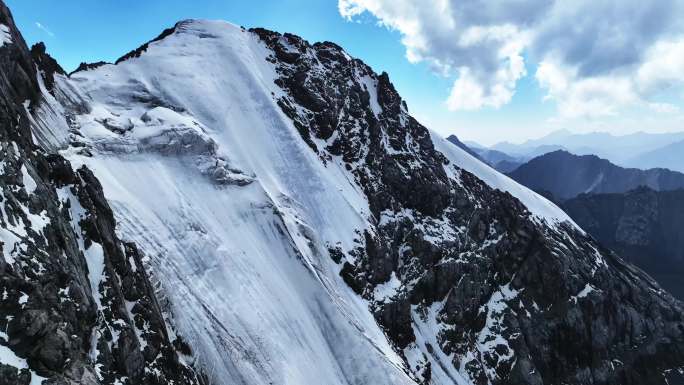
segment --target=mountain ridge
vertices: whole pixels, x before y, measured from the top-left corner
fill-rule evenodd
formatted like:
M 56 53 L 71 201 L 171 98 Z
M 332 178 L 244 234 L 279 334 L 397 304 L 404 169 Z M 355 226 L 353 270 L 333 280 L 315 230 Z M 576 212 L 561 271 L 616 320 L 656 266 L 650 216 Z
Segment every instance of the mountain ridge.
M 624 168 L 616 165 L 607 160 L 594 155 L 575 155 L 565 151 L 555 151 L 535 158 L 517 168 L 508 174 L 517 181 L 537 191 L 548 191 L 557 199 L 563 200 L 572 198 L 582 193 L 602 193 L 625 192 L 643 185 L 658 190 L 670 190 L 684 187 L 684 174 L 666 169 L 660 168 L 644 170 L 633 168 Z
M 466 144 L 460 140 L 457 136 L 452 134 L 445 138 L 447 140 L 465 151 L 469 154 L 481 161 L 488 163 L 478 154 L 477 150 L 472 149 Z
M 684 153 L 684 140 L 683 140 L 668 144 L 651 151 L 640 154 L 628 160 L 626 163 L 630 165 L 645 167 L 652 167 L 656 166 L 670 169 L 681 172 L 684 172 L 684 161 L 681 154 Z
M 549 198 L 556 201 L 584 229 L 600 242 L 644 270 L 680 299 L 683 294 L 680 285 L 682 273 L 679 269 L 681 258 L 678 246 L 681 238 L 681 225 L 669 214 L 682 212 L 681 204 L 684 200 L 681 192 L 684 185 L 684 174 L 664 169 L 641 170 L 621 168 L 604 159 L 593 156 L 578 156 L 563 152 L 547 154 L 531 160 L 509 175 L 531 188 L 544 193 Z
M 489 148 L 501 151 L 510 155 L 529 159 L 550 151 L 548 146 L 554 146 L 553 150 L 562 149 L 580 155 L 596 155 L 624 167 L 649 168 L 659 167 L 672 169 L 678 171 L 684 171 L 678 166 L 681 162 L 662 160 L 657 157 L 659 151 L 671 144 L 684 140 L 684 132 L 666 133 L 652 133 L 640 132 L 624 135 L 615 135 L 605 132 L 575 133 L 566 130 L 553 132 L 541 138 L 528 140 L 518 144 L 506 142 L 497 143 Z M 648 153 L 655 155 L 650 162 L 641 162 L 639 157 Z
M 520 158 L 516 158 L 508 155 L 500 151 L 478 147 L 474 147 L 468 146 L 465 142 L 461 142 L 456 135 L 449 135 L 446 139 L 457 146 L 476 158 L 481 161 L 488 164 L 498 171 L 504 173 L 510 172 L 517 168 L 519 165 L 523 163 Z

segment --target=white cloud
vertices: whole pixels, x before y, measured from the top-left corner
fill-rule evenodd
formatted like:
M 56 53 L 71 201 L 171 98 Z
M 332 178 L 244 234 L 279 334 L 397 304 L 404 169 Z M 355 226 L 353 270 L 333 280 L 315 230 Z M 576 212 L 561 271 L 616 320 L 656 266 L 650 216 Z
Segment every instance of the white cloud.
M 52 32 L 45 26 L 41 23 L 39 22 L 35 22 L 35 26 L 39 29 L 46 33 L 48 36 L 53 37 L 55 36 L 53 32 Z
M 577 67 L 567 67 L 551 58 L 541 62 L 535 75 L 541 87 L 547 90 L 546 99 L 556 100 L 560 118 L 597 117 L 615 115 L 620 107 L 640 103 L 640 97 L 636 94 L 633 83 L 625 77 L 605 75 L 601 76 L 585 77 L 580 76 Z
M 531 68 L 536 67 L 535 77 L 546 92 L 546 99 L 557 102 L 559 117 L 574 117 L 615 115 L 622 108 L 638 104 L 663 113 L 671 109 L 653 101 L 654 96 L 665 89 L 684 86 L 684 23 L 680 22 L 684 15 L 684 2 L 677 0 L 642 1 L 638 0 L 518 0 L 500 1 L 478 0 L 338 0 L 339 13 L 350 21 L 366 11 L 376 17 L 381 25 L 400 32 L 408 60 L 412 62 L 427 62 L 441 73 L 453 77 L 453 86 L 445 105 L 451 110 L 470 110 L 485 107 L 499 107 L 509 102 L 515 93 L 517 82 L 526 75 L 526 64 Z
M 670 103 L 649 101 L 662 91 L 673 88 L 681 88 L 684 83 L 684 39 L 675 41 L 662 41 L 656 43 L 643 54 L 643 61 L 628 71 L 614 71 L 603 75 L 581 76 L 577 65 L 569 67 L 551 55 L 539 64 L 535 76 L 540 85 L 547 90 L 546 98 L 557 101 L 560 118 L 595 117 L 614 115 L 622 108 L 637 106 L 645 107 L 657 113 L 670 114 L 678 112 L 680 108 Z
M 526 75 L 524 60 L 520 53 L 525 43 L 525 36 L 518 31 L 514 26 L 507 25 L 489 28 L 475 27 L 468 28 L 460 38 L 458 44 L 462 47 L 473 47 L 488 41 L 496 42 L 499 47 L 495 55 L 498 62 L 496 70 L 491 74 L 483 74 L 472 70 L 469 66 L 464 66 L 458 69 L 458 77 L 454 83 L 446 105 L 452 110 L 472 110 L 487 106 L 497 108 L 509 102 L 513 96 L 517 80 Z
M 638 69 L 636 76 L 636 81 L 640 90 L 645 93 L 657 92 L 667 88 L 679 86 L 684 83 L 684 36 L 678 40 L 661 41 L 654 45 L 647 54 L 644 62 Z
M 679 107 L 669 103 L 660 103 L 654 102 L 648 104 L 648 107 L 654 111 L 659 113 L 670 114 L 674 114 L 679 112 L 680 111 Z

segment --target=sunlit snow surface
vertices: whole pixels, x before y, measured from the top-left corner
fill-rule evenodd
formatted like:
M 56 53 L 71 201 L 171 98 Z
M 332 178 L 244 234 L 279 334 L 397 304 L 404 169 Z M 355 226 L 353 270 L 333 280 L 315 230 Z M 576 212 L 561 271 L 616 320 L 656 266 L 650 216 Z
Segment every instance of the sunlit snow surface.
M 10 30 L 8 26 L 4 24 L 0 24 L 0 47 L 4 46 L 6 44 L 11 44 L 12 42 L 12 38 L 10 32 Z
M 395 354 L 367 308 L 367 304 L 354 294 L 338 276 L 339 268 L 328 255 L 327 244 L 351 250 L 358 235 L 353 230 L 366 228 L 367 201 L 335 166 L 324 167 L 274 102 L 271 92 L 276 92 L 273 69 L 265 59 L 267 52 L 254 35 L 223 22 L 185 23 L 176 34 L 150 46 L 140 58 L 73 75 L 71 82 L 92 106 L 92 114 L 77 117 L 87 140 L 109 150 L 88 158 L 67 152 L 74 164 L 85 163 L 96 173 L 116 214 L 122 238 L 136 242 L 149 258 L 155 275 L 172 307 L 175 325 L 194 348 L 206 371 L 217 383 L 280 384 L 413 383 L 402 368 L 402 360 Z M 255 182 L 245 186 L 218 185 L 195 165 L 195 155 L 162 156 L 151 152 L 128 152 L 123 156 L 102 143 L 112 142 L 116 136 L 97 121 L 130 129 L 131 141 L 155 133 L 140 118 L 152 108 L 132 100 L 132 95 L 159 97 L 169 108 L 160 119 L 176 123 L 178 116 L 193 121 L 217 144 L 218 154 L 243 173 L 255 176 Z
M 140 57 L 58 79 L 59 89 L 76 103 L 82 98 L 89 106 L 89 113 L 73 115 L 70 122 L 60 120 L 61 108 L 46 92 L 47 103 L 33 123 L 38 128 L 37 137 L 45 144 L 64 145 L 70 127 L 76 127 L 94 155 L 85 157 L 76 146 L 62 151 L 75 165 L 87 164 L 100 180 L 117 218 L 119 233 L 124 240 L 135 241 L 148 258 L 154 280 L 161 284 L 161 294 L 170 304 L 175 327 L 188 341 L 214 383 L 277 384 L 394 384 L 415 383 L 405 372 L 402 359 L 394 352 L 370 312 L 367 303 L 351 291 L 339 276 L 339 268 L 328 254 L 328 246 L 350 250 L 369 223 L 369 206 L 360 188 L 351 181 L 346 171 L 333 161 L 324 166 L 274 101 L 281 91 L 274 85 L 274 68 L 266 59 L 269 53 L 254 35 L 225 22 L 195 21 L 182 23 L 174 34 L 152 44 Z M 556 223 L 569 219 L 560 210 L 544 199 L 488 168 L 437 136 L 434 145 L 454 163 L 475 174 L 494 187 L 506 189 L 523 201 L 538 219 Z M 222 163 L 231 180 L 245 183 L 217 183 L 214 165 Z M 396 285 L 391 281 L 380 294 L 390 296 Z M 368 88 L 376 88 L 366 79 L 360 79 Z M 435 376 L 448 382 L 451 375 Z M 373 111 L 380 109 L 373 97 Z M 416 328 L 429 328 L 430 324 L 419 324 Z M 160 148 L 174 148 L 172 154 Z

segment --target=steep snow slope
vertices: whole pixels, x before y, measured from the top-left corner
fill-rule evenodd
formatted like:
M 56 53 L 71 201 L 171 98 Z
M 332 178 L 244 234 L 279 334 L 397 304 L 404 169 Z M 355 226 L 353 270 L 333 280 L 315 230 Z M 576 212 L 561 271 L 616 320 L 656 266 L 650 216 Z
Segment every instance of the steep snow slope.
M 211 377 L 247 383 L 409 383 L 400 361 L 364 304 L 338 276 L 339 269 L 328 255 L 327 246 L 353 249 L 356 230 L 366 228 L 367 202 L 341 169 L 333 167 L 324 168 L 271 98 L 271 92 L 277 92 L 272 65 L 266 61 L 266 48 L 251 34 L 223 22 L 183 22 L 174 35 L 152 45 L 141 57 L 73 75 L 71 83 L 91 107 L 91 113 L 74 117 L 93 157 L 83 156 L 81 148 L 70 148 L 68 157 L 76 164 L 85 163 L 97 174 L 116 213 L 122 238 L 136 242 L 149 257 L 172 305 L 178 328 L 194 347 Z M 182 140 L 172 157 L 142 143 L 156 142 L 168 145 Z M 226 172 L 250 183 L 246 185 L 220 179 L 216 163 L 226 163 Z M 145 102 L 159 97 L 158 106 L 152 108 Z
M 151 272 L 160 285 L 179 333 L 188 340 L 205 372 L 214 383 L 281 384 L 389 384 L 422 382 L 438 384 L 539 384 L 545 375 L 551 382 L 594 383 L 594 378 L 613 384 L 659 383 L 663 371 L 682 364 L 682 356 L 654 348 L 665 339 L 669 350 L 681 345 L 681 332 L 677 331 L 678 306 L 647 279 L 597 246 L 554 205 L 429 132 L 412 118 L 385 74 L 379 75 L 332 43 L 309 44 L 296 37 L 261 30 L 247 31 L 220 21 L 186 21 L 116 63 L 57 77 L 52 93 L 44 89 L 45 103 L 32 115 L 36 138 L 47 148 L 58 149 L 76 165 L 88 165 L 99 179 L 115 213 L 121 238 L 135 242 L 148 258 Z M 636 321 L 649 331 L 635 342 L 629 329 Z M 593 308 L 612 316 L 592 318 Z M 570 348 L 555 346 L 560 341 L 572 341 Z M 633 361 L 648 369 L 630 370 Z M 627 364 L 614 366 L 613 358 Z

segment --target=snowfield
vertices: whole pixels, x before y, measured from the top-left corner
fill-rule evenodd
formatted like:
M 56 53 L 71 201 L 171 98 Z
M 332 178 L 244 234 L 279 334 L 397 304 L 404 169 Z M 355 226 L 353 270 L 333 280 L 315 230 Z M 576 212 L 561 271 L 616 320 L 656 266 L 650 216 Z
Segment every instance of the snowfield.
M 339 268 L 329 257 L 327 247 L 334 244 L 346 249 L 354 248 L 355 230 L 367 227 L 368 206 L 359 188 L 347 182 L 343 171 L 323 166 L 273 100 L 270 92 L 277 92 L 264 48 L 253 35 L 225 22 L 195 22 L 183 24 L 179 33 L 154 44 L 139 58 L 72 75 L 73 98 L 84 98 L 93 108 L 89 114 L 76 117 L 85 140 L 103 151 L 87 158 L 72 148 L 64 152 L 74 165 L 87 164 L 97 176 L 117 216 L 121 238 L 135 242 L 150 259 L 153 272 L 171 306 L 175 327 L 191 343 L 208 374 L 219 383 L 230 382 L 256 384 L 281 383 L 287 384 L 412 383 L 364 302 L 338 277 Z M 142 140 L 182 126 L 195 129 L 195 137 L 172 157 L 141 146 Z M 204 175 L 196 162 L 211 157 L 228 162 L 232 171 L 254 176 L 254 182 L 244 186 L 219 184 L 210 176 Z M 167 107 L 150 108 L 130 98 L 158 97 Z M 216 154 L 198 145 L 199 153 L 191 150 L 202 139 L 215 142 Z M 105 126 L 128 130 L 122 139 Z M 369 355 L 354 355 L 349 352 L 373 352 Z

